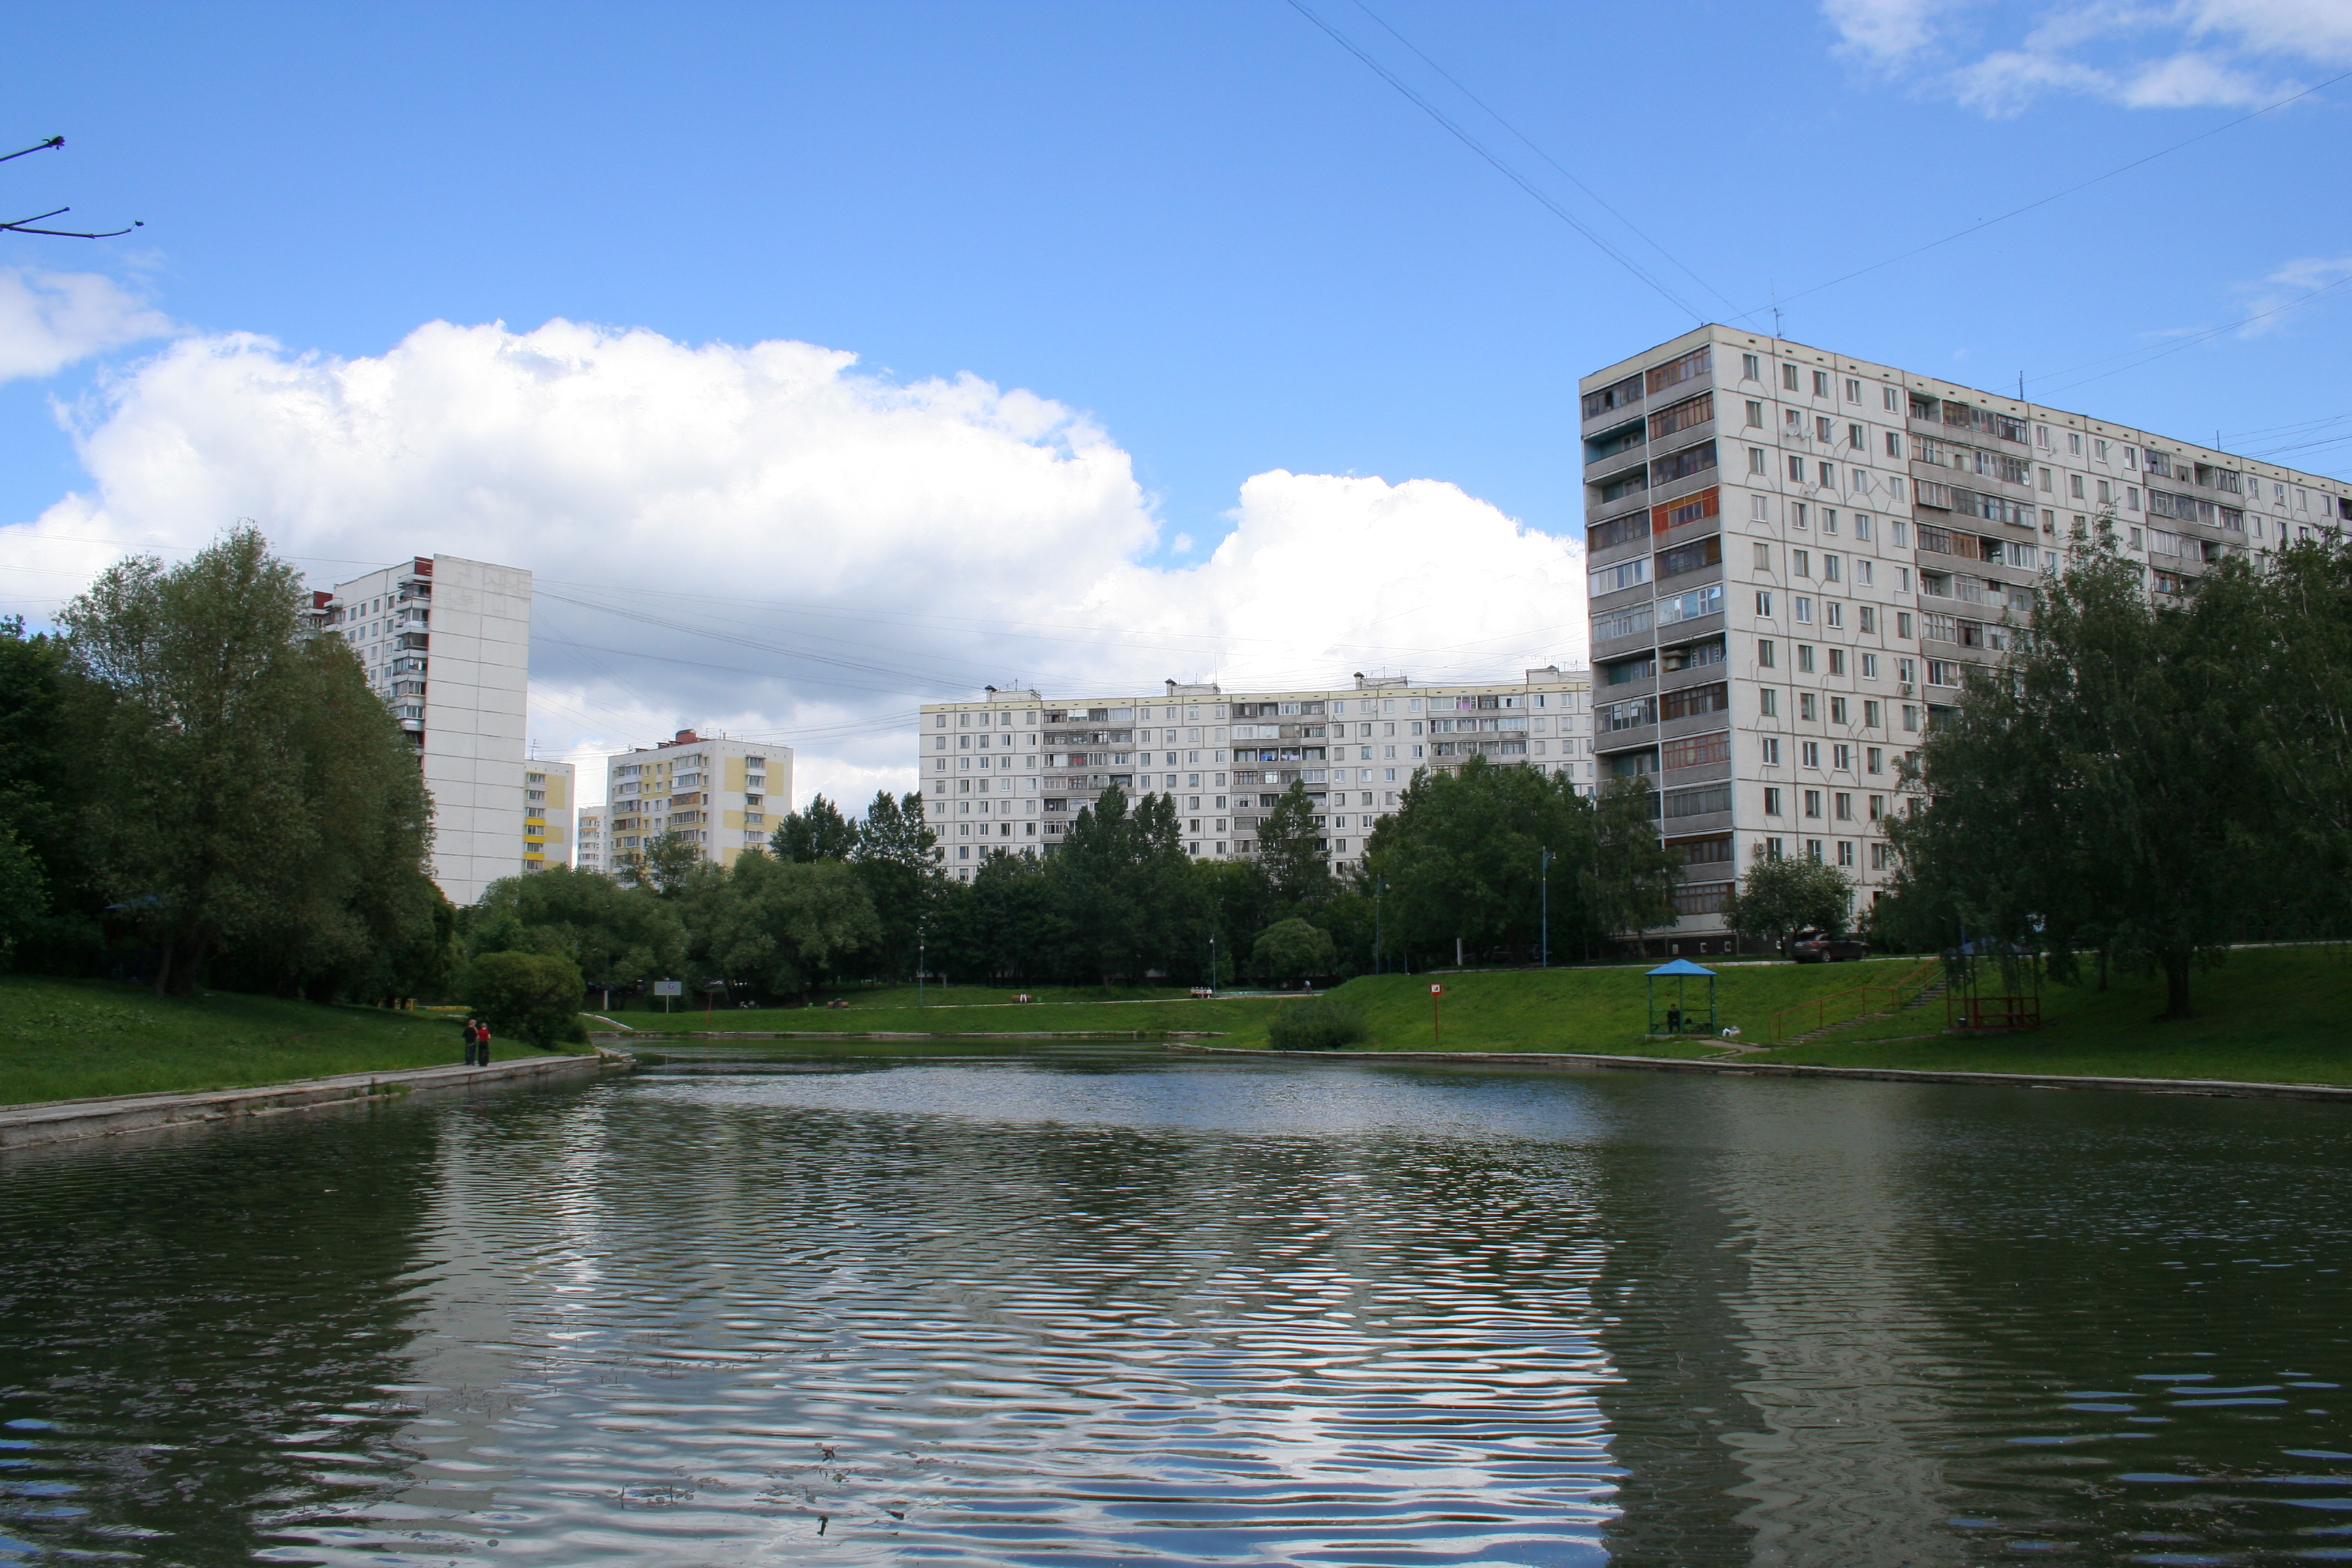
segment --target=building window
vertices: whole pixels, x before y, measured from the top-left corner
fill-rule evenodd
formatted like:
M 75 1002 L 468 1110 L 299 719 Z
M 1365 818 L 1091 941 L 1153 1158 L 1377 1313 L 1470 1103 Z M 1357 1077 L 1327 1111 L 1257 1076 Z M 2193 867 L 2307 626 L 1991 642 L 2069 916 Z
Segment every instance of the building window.
M 1778 816 L 1782 814 L 1782 792 L 1780 787 L 1769 786 L 1764 789 L 1764 812 L 1768 815 Z M 1778 858 L 1777 853 L 1772 858 Z
M 1808 789 L 1803 792 L 1804 803 L 1804 816 L 1809 818 L 1820 818 L 1822 815 L 1822 790 Z

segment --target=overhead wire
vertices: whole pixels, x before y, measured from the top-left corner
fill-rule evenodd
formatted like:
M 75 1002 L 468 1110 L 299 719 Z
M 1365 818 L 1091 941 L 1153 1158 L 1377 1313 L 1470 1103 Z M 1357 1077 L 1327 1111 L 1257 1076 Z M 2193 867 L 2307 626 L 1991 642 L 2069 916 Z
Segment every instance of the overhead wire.
M 1484 100 L 1361 0 L 1353 0 L 1359 9 L 1574 186 L 1692 280 L 1731 310 L 1738 310 L 1736 303 L 1618 210 Z
M 1286 0 L 1291 6 L 1491 166 L 1638 280 L 1687 315 L 1704 322 L 1705 315 L 1517 171 L 1301 0 Z

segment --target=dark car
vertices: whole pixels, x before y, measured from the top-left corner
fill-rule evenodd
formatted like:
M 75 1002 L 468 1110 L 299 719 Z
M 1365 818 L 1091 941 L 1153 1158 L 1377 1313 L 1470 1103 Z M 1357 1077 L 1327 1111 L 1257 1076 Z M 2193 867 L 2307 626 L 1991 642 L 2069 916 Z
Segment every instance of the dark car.
M 1797 932 L 1790 942 L 1790 955 L 1797 963 L 1822 963 L 1860 961 L 1868 955 L 1867 944 L 1860 939 L 1852 937 L 1832 937 L 1816 928 Z

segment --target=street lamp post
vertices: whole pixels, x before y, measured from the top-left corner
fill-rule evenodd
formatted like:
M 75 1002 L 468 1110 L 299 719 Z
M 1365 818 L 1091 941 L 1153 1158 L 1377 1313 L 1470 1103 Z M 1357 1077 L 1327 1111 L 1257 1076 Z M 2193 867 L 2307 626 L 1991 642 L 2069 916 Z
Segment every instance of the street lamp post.
M 1539 879 L 1541 890 L 1541 926 L 1540 967 L 1549 968 L 1549 918 L 1548 868 L 1550 853 L 1548 848 L 1539 849 Z
M 919 965 L 918 969 L 919 989 L 919 1009 L 925 1005 L 926 952 L 927 937 L 919 929 Z

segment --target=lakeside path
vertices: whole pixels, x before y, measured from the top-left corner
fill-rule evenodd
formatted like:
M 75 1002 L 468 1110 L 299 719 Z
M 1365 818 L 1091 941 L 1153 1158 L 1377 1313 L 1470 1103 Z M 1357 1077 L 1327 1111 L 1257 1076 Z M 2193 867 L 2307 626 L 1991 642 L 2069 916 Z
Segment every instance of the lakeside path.
M 1597 1070 L 1699 1073 L 1736 1076 L 1854 1079 L 2052 1089 L 2075 1089 L 2230 1098 L 2285 1098 L 2352 1103 L 2352 1087 L 2319 1084 L 1864 1067 L 1843 1067 L 1629 1055 L 1511 1051 L 1285 1051 L 1264 1047 L 1211 1047 L 1171 1042 L 1164 1047 L 1169 1052 L 1239 1058 L 1375 1064 L 1407 1062 L 1576 1071 Z
M 0 1152 L 171 1127 L 351 1105 L 379 1098 L 425 1092 L 559 1081 L 630 1068 L 627 1058 L 600 1051 L 594 1054 L 526 1058 L 476 1068 L 458 1065 L 337 1075 L 272 1085 L 40 1102 L 0 1108 Z

